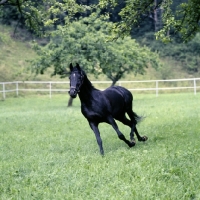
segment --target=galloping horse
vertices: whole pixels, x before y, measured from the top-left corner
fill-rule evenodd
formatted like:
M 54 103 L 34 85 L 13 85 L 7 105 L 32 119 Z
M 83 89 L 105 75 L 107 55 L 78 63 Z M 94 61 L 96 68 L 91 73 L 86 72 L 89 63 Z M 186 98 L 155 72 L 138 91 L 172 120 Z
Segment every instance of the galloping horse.
M 105 122 L 112 125 L 112 126 L 117 133 L 119 138 L 125 142 L 129 147 L 135 146 L 134 131 L 139 141 L 146 141 L 148 138 L 145 136 L 140 136 L 137 130 L 136 125 L 141 119 L 136 113 L 132 111 L 132 105 L 133 97 L 130 91 L 122 87 L 118 86 L 114 86 L 110 87 L 103 91 L 101 91 L 93 87 L 91 83 L 88 79 L 86 73 L 82 70 L 78 63 L 74 68 L 71 62 L 70 67 L 71 72 L 70 77 L 70 89 L 69 93 L 72 98 L 76 98 L 77 93 L 79 97 L 81 102 L 81 109 L 82 113 L 88 121 L 91 128 L 93 130 L 102 155 L 104 154 L 103 146 L 102 145 L 102 141 L 98 127 L 99 123 Z M 115 119 L 130 127 L 131 128 L 130 137 L 130 141 L 126 139 L 124 135 L 120 131 L 114 119 Z M 130 119 L 130 120 L 126 117 L 125 113 L 127 113 Z

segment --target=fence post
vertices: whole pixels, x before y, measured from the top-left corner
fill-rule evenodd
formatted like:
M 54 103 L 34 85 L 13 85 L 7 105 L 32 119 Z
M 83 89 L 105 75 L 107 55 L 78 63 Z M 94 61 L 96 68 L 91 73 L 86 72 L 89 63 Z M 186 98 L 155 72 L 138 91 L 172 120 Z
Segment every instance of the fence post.
M 18 97 L 18 82 L 16 82 L 16 94 Z
M 49 90 L 50 99 L 52 96 L 52 85 L 50 81 L 49 83 L 49 87 L 50 91 Z
M 196 79 L 194 77 L 194 95 L 196 95 Z
M 5 101 L 6 96 L 5 91 L 5 83 L 3 83 L 2 87 L 3 85 L 3 98 Z
M 158 80 L 156 80 L 156 98 L 158 95 Z

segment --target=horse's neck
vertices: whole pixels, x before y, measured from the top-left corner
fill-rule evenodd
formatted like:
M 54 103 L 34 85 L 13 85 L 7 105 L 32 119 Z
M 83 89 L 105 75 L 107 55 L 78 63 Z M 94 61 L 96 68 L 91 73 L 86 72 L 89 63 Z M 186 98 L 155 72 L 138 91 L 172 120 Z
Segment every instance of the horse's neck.
M 80 97 L 81 102 L 85 103 L 87 102 L 91 102 L 89 101 L 93 98 L 92 97 L 93 92 L 95 89 L 92 85 L 90 81 L 89 81 L 87 77 L 86 76 L 82 86 L 81 87 L 79 94 L 79 99 Z

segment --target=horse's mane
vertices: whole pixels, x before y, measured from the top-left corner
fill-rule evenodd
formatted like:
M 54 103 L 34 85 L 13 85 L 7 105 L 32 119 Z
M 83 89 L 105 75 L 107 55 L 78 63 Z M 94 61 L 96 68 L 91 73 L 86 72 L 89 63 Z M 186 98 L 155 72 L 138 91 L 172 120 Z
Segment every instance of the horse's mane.
M 81 69 L 81 73 L 83 74 L 84 78 L 84 83 L 87 87 L 92 89 L 96 89 L 92 84 L 88 78 L 87 75 L 84 70 Z

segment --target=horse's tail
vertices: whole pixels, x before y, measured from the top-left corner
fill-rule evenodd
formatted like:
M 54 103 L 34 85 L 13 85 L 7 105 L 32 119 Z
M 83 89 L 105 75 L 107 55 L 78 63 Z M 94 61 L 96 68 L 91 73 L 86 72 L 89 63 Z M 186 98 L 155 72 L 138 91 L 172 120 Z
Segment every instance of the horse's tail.
M 133 116 L 136 122 L 138 123 L 142 121 L 144 121 L 142 120 L 146 117 L 142 116 L 138 116 L 135 112 L 133 112 Z

